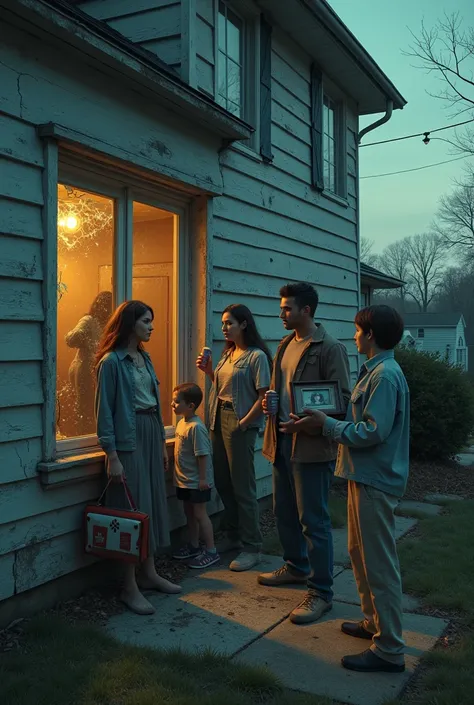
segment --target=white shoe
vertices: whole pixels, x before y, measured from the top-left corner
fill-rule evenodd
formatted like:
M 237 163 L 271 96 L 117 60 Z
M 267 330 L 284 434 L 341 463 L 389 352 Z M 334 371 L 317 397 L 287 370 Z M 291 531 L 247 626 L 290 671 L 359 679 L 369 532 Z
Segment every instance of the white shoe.
M 244 551 L 237 556 L 230 564 L 229 569 L 233 571 L 239 572 L 246 571 L 250 569 L 256 565 L 261 562 L 261 553 L 259 552 L 249 553 Z

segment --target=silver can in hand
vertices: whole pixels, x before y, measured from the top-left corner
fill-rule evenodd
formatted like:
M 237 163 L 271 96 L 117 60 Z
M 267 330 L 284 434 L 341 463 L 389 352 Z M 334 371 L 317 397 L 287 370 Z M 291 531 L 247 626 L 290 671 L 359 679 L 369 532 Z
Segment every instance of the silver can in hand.
M 276 415 L 278 411 L 279 401 L 279 396 L 277 392 L 273 390 L 268 390 L 265 394 L 266 405 L 267 409 L 267 413 L 272 416 Z
M 212 352 L 211 348 L 207 347 L 203 347 L 201 352 L 201 356 L 202 360 L 200 365 L 200 369 L 203 370 L 206 368 L 209 360 L 211 358 Z

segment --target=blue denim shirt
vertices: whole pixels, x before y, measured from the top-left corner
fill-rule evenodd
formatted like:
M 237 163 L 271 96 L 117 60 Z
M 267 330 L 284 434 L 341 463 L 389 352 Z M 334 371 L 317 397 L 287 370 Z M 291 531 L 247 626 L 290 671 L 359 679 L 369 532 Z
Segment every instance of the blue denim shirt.
M 239 421 L 245 417 L 258 399 L 258 390 L 269 388 L 271 376 L 269 362 L 265 353 L 260 348 L 249 348 L 234 362 L 232 381 L 232 395 L 234 411 Z M 226 360 L 229 353 L 224 352 L 214 371 L 214 382 L 211 388 L 209 404 L 209 415 L 210 429 L 214 430 L 217 412 L 220 387 L 219 378 L 219 372 Z M 254 420 L 249 428 L 263 428 L 264 418 L 263 413 L 260 417 Z
M 97 422 L 97 433 L 100 447 L 107 453 L 114 451 L 132 451 L 136 449 L 135 383 L 133 369 L 133 362 L 126 349 L 118 349 L 106 354 L 99 363 L 97 371 L 97 384 L 95 400 L 95 407 Z M 160 410 L 159 384 L 149 354 L 142 351 L 147 369 L 151 376 L 157 401 L 158 413 L 161 429 L 162 439 L 166 438 Z
M 346 421 L 340 421 L 327 417 L 322 434 L 332 437 L 340 444 L 338 454 L 335 475 L 368 485 L 394 496 L 401 497 L 405 492 L 409 469 L 409 447 L 410 407 L 409 390 L 404 374 L 395 359 L 393 351 L 384 351 L 362 364 L 360 375 L 352 393 L 347 413 Z

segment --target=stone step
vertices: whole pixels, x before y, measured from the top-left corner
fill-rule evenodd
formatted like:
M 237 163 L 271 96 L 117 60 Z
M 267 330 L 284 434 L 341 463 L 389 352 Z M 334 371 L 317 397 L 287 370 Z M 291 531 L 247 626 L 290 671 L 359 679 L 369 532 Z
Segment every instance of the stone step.
M 420 516 L 429 517 L 438 515 L 442 511 L 442 507 L 436 504 L 432 504 L 410 500 L 402 500 L 398 506 L 397 511 L 402 511 L 409 515 L 412 511 L 416 517 Z
M 334 598 L 335 600 L 352 604 L 359 606 L 360 602 L 359 596 L 353 572 L 349 569 L 345 569 L 335 577 L 334 584 Z M 419 610 L 420 602 L 414 596 L 403 594 L 403 610 L 406 612 L 413 612 Z
M 333 530 L 334 556 L 334 564 L 342 566 L 350 566 L 350 560 L 347 545 L 347 527 Z M 418 519 L 407 517 L 395 516 L 395 534 L 397 541 L 401 538 L 416 525 Z

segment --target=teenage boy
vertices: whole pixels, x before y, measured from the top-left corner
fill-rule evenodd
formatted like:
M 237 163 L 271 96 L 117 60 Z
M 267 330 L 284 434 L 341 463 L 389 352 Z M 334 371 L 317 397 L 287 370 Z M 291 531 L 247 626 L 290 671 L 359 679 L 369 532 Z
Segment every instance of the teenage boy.
M 319 299 L 317 292 L 310 284 L 302 282 L 284 286 L 280 291 L 280 315 L 284 328 L 292 333 L 283 339 L 277 351 L 270 387 L 279 393 L 279 409 L 277 415 L 268 417 L 264 438 L 263 454 L 273 465 L 274 510 L 279 538 L 283 548 L 284 565 L 274 572 L 261 574 L 258 578 L 260 585 L 277 586 L 290 583 L 307 584 L 308 592 L 303 601 L 292 612 L 289 619 L 296 624 L 315 621 L 332 608 L 333 562 L 333 547 L 330 517 L 328 507 L 328 496 L 337 450 L 337 443 L 329 437 L 322 437 L 320 429 L 307 432 L 296 428 L 293 436 L 279 432 L 278 424 L 290 422 L 291 405 L 291 382 L 296 381 L 315 382 L 323 380 L 339 380 L 345 400 L 349 400 L 350 390 L 348 357 L 345 347 L 327 333 L 322 324 L 313 322 Z
M 182 417 L 176 426 L 175 443 L 174 483 L 176 487 L 176 497 L 183 502 L 183 506 L 187 521 L 189 543 L 173 554 L 174 559 L 189 560 L 189 567 L 197 569 L 206 568 L 218 562 L 220 558 L 215 548 L 212 524 L 207 513 L 206 503 L 210 500 L 213 481 L 213 470 L 210 439 L 206 427 L 195 412 L 202 402 L 203 394 L 198 385 L 191 383 L 186 383 L 177 386 L 173 391 L 172 406 L 175 414 Z M 200 536 L 203 540 L 205 548 L 201 549 L 199 543 Z
M 348 480 L 348 538 L 351 561 L 359 592 L 364 620 L 358 623 L 346 622 L 340 626 L 346 635 L 373 641 L 371 647 L 362 653 L 343 657 L 342 666 L 357 671 L 373 672 L 377 671 L 404 672 L 404 642 L 402 636 L 402 588 L 395 536 L 395 509 L 406 488 L 409 465 L 409 390 L 403 372 L 394 358 L 394 348 L 402 338 L 404 327 L 402 317 L 389 306 L 371 306 L 360 311 L 355 318 L 356 332 L 354 337 L 359 353 L 367 356 L 353 392 L 345 421 L 336 421 L 320 411 L 309 411 L 309 416 L 300 420 L 295 417 L 283 430 L 290 430 L 291 424 L 307 431 L 323 428 L 323 437 L 334 439 L 341 444 L 335 474 Z

